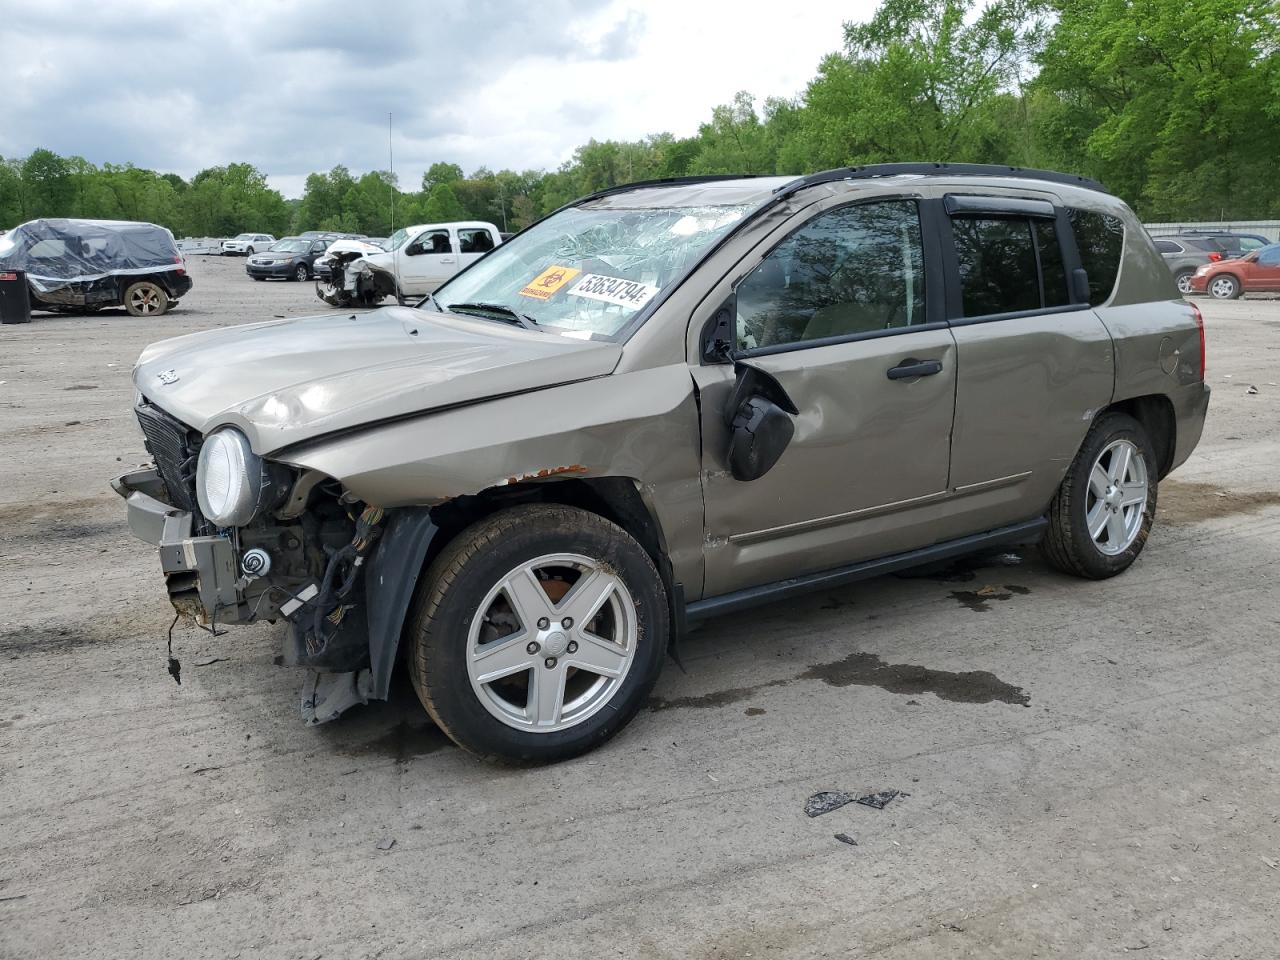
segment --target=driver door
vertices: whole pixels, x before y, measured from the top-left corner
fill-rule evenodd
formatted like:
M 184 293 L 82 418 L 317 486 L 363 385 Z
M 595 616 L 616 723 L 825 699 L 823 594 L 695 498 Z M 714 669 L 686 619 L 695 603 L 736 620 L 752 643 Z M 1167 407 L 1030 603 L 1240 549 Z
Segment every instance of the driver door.
M 404 293 L 412 295 L 424 295 L 432 292 L 457 271 L 457 255 L 449 228 L 431 228 L 424 231 L 398 251 L 399 281 Z
M 841 206 L 817 214 L 770 249 L 734 290 L 735 360 L 771 374 L 795 406 L 794 434 L 775 464 L 758 480 L 735 480 L 727 461 L 728 434 L 723 414 L 736 378 L 732 367 L 721 364 L 694 368 L 702 395 L 704 496 L 706 521 L 704 598 L 927 545 L 939 503 L 946 498 L 956 382 L 956 345 L 942 317 L 942 290 L 926 290 L 925 252 L 934 253 L 936 235 L 923 232 L 916 199 L 891 199 Z

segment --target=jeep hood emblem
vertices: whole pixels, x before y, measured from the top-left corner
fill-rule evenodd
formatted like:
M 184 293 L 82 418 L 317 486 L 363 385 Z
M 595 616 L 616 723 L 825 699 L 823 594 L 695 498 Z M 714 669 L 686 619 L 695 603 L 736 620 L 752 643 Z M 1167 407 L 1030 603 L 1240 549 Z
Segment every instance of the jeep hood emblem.
M 169 369 L 160 372 L 157 376 L 159 380 L 162 384 L 171 384 L 176 382 L 180 379 L 175 369 Z

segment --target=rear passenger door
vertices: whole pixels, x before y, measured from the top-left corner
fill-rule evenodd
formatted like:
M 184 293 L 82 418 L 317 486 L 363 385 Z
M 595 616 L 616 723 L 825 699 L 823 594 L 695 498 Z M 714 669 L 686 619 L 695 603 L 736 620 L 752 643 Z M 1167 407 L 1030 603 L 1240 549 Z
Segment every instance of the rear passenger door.
M 943 248 L 947 261 L 947 313 L 956 342 L 958 374 L 950 476 L 954 511 L 943 534 L 953 536 L 1023 521 L 1044 512 L 1081 442 L 1096 411 L 1109 402 L 1115 385 L 1112 339 L 1086 297 L 1083 272 L 1072 278 L 1080 263 L 1068 210 L 1041 197 L 946 194 Z M 1091 286 L 1114 283 L 1112 277 L 1088 277 Z
M 461 270 L 494 248 L 495 241 L 488 228 L 459 228 L 457 231 L 459 252 L 458 269 Z

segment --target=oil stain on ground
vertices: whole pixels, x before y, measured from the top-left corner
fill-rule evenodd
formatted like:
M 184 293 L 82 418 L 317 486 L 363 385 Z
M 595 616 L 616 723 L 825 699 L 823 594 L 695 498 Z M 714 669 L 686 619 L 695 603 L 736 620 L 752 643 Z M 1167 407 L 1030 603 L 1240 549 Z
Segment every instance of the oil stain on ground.
M 43 653 L 62 653 L 100 642 L 98 639 L 72 627 L 60 627 L 55 626 L 39 628 L 18 628 L 0 631 L 0 657 L 16 658 L 20 656 Z
M 402 719 L 382 735 L 369 741 L 343 748 L 342 752 L 348 755 L 377 755 L 389 757 L 399 763 L 407 763 L 410 759 L 437 752 L 450 744 L 448 737 L 431 722 L 412 722 Z
M 1156 518 L 1172 524 L 1188 524 L 1242 514 L 1256 513 L 1265 507 L 1280 505 L 1280 491 L 1240 492 L 1224 489 L 1212 484 L 1186 482 L 1170 479 L 1160 483 Z
M 839 661 L 814 666 L 799 675 L 798 679 L 816 679 L 833 686 L 875 686 L 895 694 L 912 695 L 931 693 L 944 700 L 965 703 L 986 703 L 997 702 L 1028 706 L 1031 697 L 1020 688 L 1004 682 L 987 671 L 949 672 L 908 664 L 888 664 L 874 654 L 854 653 Z
M 938 582 L 952 583 L 969 582 L 977 578 L 978 571 L 983 569 L 1017 567 L 1023 563 L 1023 555 L 1016 551 L 1001 550 L 999 551 L 985 551 L 961 557 L 951 561 L 925 565 L 897 572 L 894 576 L 901 579 L 926 579 Z
M 907 664 L 890 664 L 874 654 L 857 652 L 831 663 L 815 664 L 791 678 L 775 680 L 747 687 L 733 688 L 701 695 L 669 699 L 651 698 L 648 704 L 650 710 L 713 708 L 741 702 L 766 689 L 784 686 L 803 680 L 818 680 L 831 686 L 875 686 L 894 694 L 909 695 L 932 693 L 944 700 L 963 703 L 1003 703 L 1028 706 L 1031 697 L 1020 688 L 1002 681 L 988 671 L 948 672 Z M 753 715 L 751 707 L 745 713 Z
M 1028 595 L 1031 589 L 1024 586 L 1007 584 L 1005 585 L 989 585 L 975 591 L 951 591 L 950 596 L 962 605 L 976 612 L 987 612 L 991 610 L 990 603 L 994 601 L 1007 601 L 1014 595 Z

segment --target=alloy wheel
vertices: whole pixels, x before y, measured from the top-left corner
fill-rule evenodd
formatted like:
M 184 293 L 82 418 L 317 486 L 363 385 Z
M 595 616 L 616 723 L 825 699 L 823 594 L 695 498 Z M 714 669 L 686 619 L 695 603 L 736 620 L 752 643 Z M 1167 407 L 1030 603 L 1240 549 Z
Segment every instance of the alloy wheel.
M 553 554 L 532 559 L 510 571 L 488 592 L 473 617 L 467 639 L 466 664 L 473 691 L 488 712 L 507 726 L 526 732 L 549 733 L 567 729 L 586 720 L 608 704 L 623 683 L 635 657 L 638 644 L 638 625 L 635 604 L 621 577 L 599 561 L 578 554 Z
M 1236 292 L 1236 285 L 1234 280 L 1228 277 L 1219 277 L 1214 280 L 1210 287 L 1210 291 L 1215 298 L 1224 299 L 1230 299 L 1234 297 Z
M 1105 555 L 1112 556 L 1122 553 L 1132 545 L 1142 527 L 1148 496 L 1148 478 L 1145 458 L 1137 446 L 1127 439 L 1118 439 L 1104 448 L 1095 461 L 1090 474 L 1086 504 L 1086 522 L 1089 534 L 1098 550 Z
M 146 286 L 138 286 L 130 296 L 130 303 L 138 314 L 145 315 L 152 315 L 159 312 L 161 307 L 159 293 L 154 287 Z

